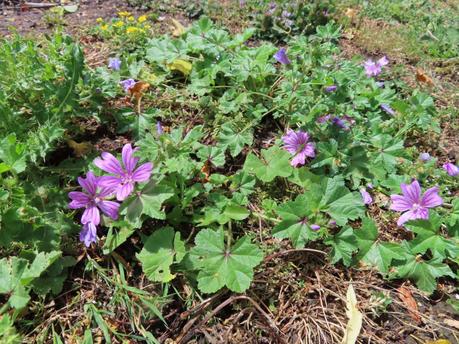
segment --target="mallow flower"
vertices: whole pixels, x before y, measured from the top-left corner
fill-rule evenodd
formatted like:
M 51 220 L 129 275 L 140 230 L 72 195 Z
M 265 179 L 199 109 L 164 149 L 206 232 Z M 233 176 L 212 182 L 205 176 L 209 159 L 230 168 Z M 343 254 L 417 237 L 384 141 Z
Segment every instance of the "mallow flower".
M 120 82 L 120 83 L 126 93 L 132 88 L 135 86 L 136 82 L 134 79 L 127 79 Z
M 369 205 L 373 202 L 373 198 L 371 196 L 365 189 L 366 188 L 361 188 L 360 191 L 360 193 L 362 197 L 363 201 L 365 205 Z
M 376 61 L 376 62 L 371 59 L 368 60 L 364 62 L 364 66 L 366 75 L 370 77 L 372 76 L 376 76 L 380 74 L 382 70 L 382 67 L 388 64 L 389 62 L 385 55 L 383 57 Z
M 97 242 L 97 227 L 91 222 L 87 222 L 89 223 L 84 224 L 79 236 L 80 241 L 84 243 L 86 247 L 89 247 L 93 242 Z
M 459 175 L 459 167 L 453 164 L 448 162 L 448 163 L 443 164 L 443 169 L 451 176 L 455 176 Z
M 157 133 L 158 135 L 162 135 L 164 132 L 163 127 L 160 121 L 157 121 L 156 127 Z
M 402 183 L 400 186 L 402 191 L 402 195 L 391 195 L 392 205 L 389 209 L 403 213 L 397 221 L 397 225 L 401 226 L 406 222 L 410 220 L 421 219 L 428 219 L 429 215 L 429 208 L 434 208 L 441 205 L 443 202 L 442 198 L 438 195 L 438 187 L 429 188 L 422 196 L 419 181 L 415 180 L 409 185 Z
M 122 150 L 122 161 L 123 165 L 110 153 L 104 151 L 101 155 L 102 158 L 97 158 L 93 161 L 95 165 L 104 171 L 115 175 L 113 176 L 106 176 L 100 177 L 100 185 L 106 188 L 112 189 L 116 194 L 117 200 L 121 201 L 127 198 L 132 192 L 136 183 L 148 181 L 151 175 L 153 167 L 153 164 L 149 162 L 141 165 L 137 168 L 135 168 L 140 158 L 134 157 L 134 153 L 138 148 L 132 149 L 131 144 L 125 144 Z
M 121 60 L 119 58 L 115 57 L 116 58 L 109 58 L 108 67 L 113 70 L 117 70 L 116 71 L 120 70 L 121 66 Z
M 304 165 L 307 157 L 311 158 L 315 158 L 315 146 L 313 142 L 309 142 L 309 134 L 300 130 L 296 132 L 292 130 L 288 130 L 287 134 L 282 137 L 284 144 L 283 148 L 290 153 L 294 157 L 291 161 L 291 165 L 295 167 L 299 166 Z
M 337 90 L 337 86 L 336 85 L 333 85 L 325 87 L 325 91 L 329 93 L 333 92 Z
M 392 116 L 393 116 L 397 113 L 387 104 L 381 104 L 380 106 L 382 110 L 386 112 L 388 114 Z
M 425 162 L 430 160 L 431 158 L 430 154 L 426 152 L 424 152 L 420 154 L 419 158 L 420 160 Z
M 84 242 L 85 246 L 89 247 L 92 242 L 97 242 L 97 226 L 100 222 L 100 210 L 106 215 L 114 219 L 118 219 L 119 203 L 107 200 L 105 199 L 112 194 L 112 190 L 105 188 L 99 186 L 100 177 L 96 177 L 92 172 L 88 172 L 86 178 L 78 178 L 78 182 L 82 187 L 84 192 L 73 191 L 69 193 L 69 197 L 73 200 L 69 203 L 69 208 L 74 209 L 85 208 L 81 220 L 83 227 L 79 235 L 80 241 Z
M 288 57 L 286 53 L 286 49 L 285 48 L 281 48 L 274 54 L 274 58 L 280 63 L 286 65 L 291 63 L 291 62 Z

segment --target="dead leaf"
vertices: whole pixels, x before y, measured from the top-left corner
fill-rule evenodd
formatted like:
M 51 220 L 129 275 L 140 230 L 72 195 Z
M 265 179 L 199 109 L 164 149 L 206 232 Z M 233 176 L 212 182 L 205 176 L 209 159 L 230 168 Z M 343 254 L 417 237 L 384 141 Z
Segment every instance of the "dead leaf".
M 412 295 L 411 291 L 406 287 L 403 284 L 401 287 L 397 289 L 401 300 L 405 305 L 408 310 L 409 314 L 413 320 L 417 322 L 421 322 L 421 318 L 419 314 L 418 307 L 416 301 Z
M 82 157 L 86 155 L 87 153 L 91 151 L 92 147 L 92 145 L 88 142 L 83 142 L 79 143 L 73 140 L 69 139 L 67 142 L 68 146 L 73 149 L 74 153 L 76 157 Z
M 171 24 L 172 22 L 171 28 L 173 31 L 172 30 L 172 34 L 174 37 L 178 37 L 180 36 L 184 33 L 186 29 L 185 28 L 180 22 L 175 19 L 171 18 Z
M 151 84 L 141 81 L 137 81 L 134 86 L 129 89 L 129 93 L 137 100 L 141 98 L 145 92 L 149 89 L 150 85 Z
M 345 16 L 351 19 L 355 18 L 358 12 L 356 9 L 351 8 L 347 8 L 345 12 Z
M 151 84 L 142 81 L 138 81 L 133 87 L 129 89 L 129 93 L 136 99 L 136 105 L 137 113 L 141 114 L 140 113 L 141 107 L 141 99 L 144 93 L 145 92 L 149 89 L 150 85 Z
M 204 175 L 205 176 L 202 181 L 204 183 L 208 182 L 210 177 L 211 168 L 211 164 L 209 160 L 207 160 L 201 169 L 201 171 Z
M 444 322 L 446 325 L 453 327 L 457 329 L 459 329 L 459 322 L 458 320 L 450 319 L 445 319 Z
M 357 305 L 357 301 L 354 289 L 351 283 L 349 285 L 346 296 L 346 314 L 349 320 L 347 324 L 344 336 L 341 342 L 343 344 L 355 344 L 356 342 L 362 326 L 362 321 L 363 317 L 362 313 L 358 310 Z
M 168 68 L 172 71 L 180 71 L 184 76 L 188 76 L 191 72 L 192 68 L 192 64 L 189 62 L 185 60 L 181 59 L 177 59 L 172 62 L 173 63 L 168 64 Z
M 416 71 L 416 80 L 422 83 L 425 83 L 429 85 L 429 86 L 433 86 L 434 84 L 432 78 L 431 78 L 422 70 L 418 68 Z

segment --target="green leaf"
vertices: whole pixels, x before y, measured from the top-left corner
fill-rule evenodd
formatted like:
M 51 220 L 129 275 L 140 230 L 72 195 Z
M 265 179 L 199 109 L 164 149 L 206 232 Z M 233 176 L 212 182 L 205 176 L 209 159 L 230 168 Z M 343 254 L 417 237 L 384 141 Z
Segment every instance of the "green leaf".
M 237 130 L 234 125 L 230 123 L 226 123 L 222 125 L 221 130 L 219 137 L 220 142 L 224 147 L 228 147 L 230 152 L 231 156 L 235 157 L 241 152 L 245 145 L 251 146 L 253 139 L 253 135 L 252 130 Z
M 278 147 L 274 146 L 266 150 L 261 150 L 261 159 L 257 157 L 251 152 L 247 157 L 243 169 L 249 173 L 255 174 L 257 178 L 264 182 L 271 182 L 276 176 L 287 177 L 292 173 L 292 168 L 289 163 L 290 159 L 289 153 Z
M 371 153 L 372 161 L 375 166 L 380 166 L 388 172 L 394 171 L 395 166 L 397 163 L 397 158 L 403 156 L 404 150 L 403 140 L 398 140 L 389 135 L 385 134 L 380 134 L 375 136 L 370 140 L 374 148 L 376 148 L 376 152 Z
M 171 227 L 164 227 L 157 230 L 151 235 L 147 239 L 143 248 L 140 253 L 136 255 L 142 265 L 142 269 L 145 274 L 150 280 L 160 282 L 169 282 L 176 276 L 171 273 L 170 267 L 174 262 L 174 257 L 176 263 L 180 262 L 183 258 L 185 254 L 185 247 L 183 242 L 180 238 L 180 233 L 175 233 Z
M 362 198 L 359 193 L 352 193 L 345 187 L 343 178 L 340 175 L 333 178 L 326 178 L 322 184 L 323 192 L 324 194 L 320 203 L 321 210 L 327 212 L 336 222 L 340 226 L 345 225 L 348 220 L 354 220 L 364 215 L 364 210 L 365 210 Z
M 4 162 L 0 166 L 0 171 L 5 172 L 11 170 L 17 173 L 20 173 L 24 171 L 26 167 L 26 159 L 27 155 L 25 150 L 26 146 L 22 144 L 16 142 L 16 134 L 11 134 L 6 137 L 0 142 L 0 160 Z
M 335 234 L 332 238 L 325 240 L 324 243 L 332 247 L 331 255 L 331 259 L 332 265 L 340 260 L 343 260 L 344 265 L 348 266 L 351 264 L 353 252 L 357 251 L 357 241 L 352 228 L 350 227 L 341 229 L 339 233 Z
M 253 278 L 253 268 L 259 264 L 263 258 L 262 251 L 255 245 L 250 243 L 250 238 L 246 236 L 241 238 L 231 247 L 226 247 L 225 243 L 223 230 L 214 231 L 210 229 L 203 229 L 198 234 L 195 239 L 196 246 L 190 252 L 191 257 L 199 271 L 198 276 L 198 286 L 201 291 L 207 293 L 213 293 L 225 286 L 235 292 L 242 292 L 248 289 Z
M 161 219 L 165 219 L 165 214 L 162 210 L 162 203 L 175 195 L 174 194 L 173 188 L 166 185 L 157 184 L 153 179 L 147 185 L 145 185 L 141 192 L 136 195 L 123 204 L 124 208 L 121 214 L 126 214 L 129 221 L 136 226 L 138 226 L 140 222 L 140 216 L 143 214 L 147 215 L 152 218 Z
M 404 251 L 399 243 L 381 242 L 377 241 L 378 235 L 378 230 L 374 221 L 368 218 L 364 218 L 362 222 L 362 227 L 354 232 L 356 236 L 359 249 L 359 251 L 354 260 L 376 267 L 381 274 L 387 274 L 393 260 L 396 259 L 404 259 L 403 255 Z
M 447 276 L 454 278 L 456 277 L 447 264 L 443 264 L 441 258 L 435 258 L 425 261 L 419 258 L 417 255 L 409 254 L 405 254 L 406 260 L 398 266 L 393 275 L 399 278 L 407 278 L 413 280 L 416 284 L 418 288 L 430 294 L 435 290 L 437 285 L 436 278 Z
M 243 220 L 247 218 L 249 216 L 250 212 L 244 207 L 238 205 L 232 204 L 228 204 L 225 208 L 223 215 L 226 216 L 231 219 L 236 220 Z
M 282 221 L 273 228 L 273 236 L 282 239 L 287 238 L 291 239 L 295 248 L 305 247 L 304 246 L 309 240 L 315 240 L 318 236 L 317 232 L 313 231 L 310 227 L 310 225 L 315 223 L 314 221 L 315 217 L 313 212 L 314 202 L 308 195 L 304 194 L 305 195 L 300 195 L 293 201 L 287 202 L 279 206 L 276 211 L 282 217 Z
M 125 242 L 135 231 L 135 228 L 127 222 L 117 221 L 116 226 L 120 228 L 117 230 L 112 226 L 110 226 L 103 248 L 103 252 L 105 255 L 109 254 L 115 250 L 119 246 Z

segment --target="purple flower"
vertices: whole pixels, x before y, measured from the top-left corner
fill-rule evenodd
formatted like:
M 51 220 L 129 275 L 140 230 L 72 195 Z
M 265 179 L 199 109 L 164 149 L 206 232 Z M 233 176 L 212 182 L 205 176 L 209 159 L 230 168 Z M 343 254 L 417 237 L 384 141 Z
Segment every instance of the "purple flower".
M 73 200 L 69 204 L 69 209 L 74 209 L 85 208 L 81 220 L 82 224 L 92 223 L 95 226 L 99 225 L 100 221 L 100 214 L 99 209 L 106 215 L 116 220 L 118 217 L 118 210 L 120 205 L 117 202 L 104 200 L 114 192 L 110 189 L 101 184 L 101 177 L 96 177 L 91 171 L 87 173 L 86 178 L 79 177 L 78 181 L 85 192 L 74 191 L 69 193 L 69 197 Z
M 449 174 L 447 175 L 453 176 L 457 176 L 459 173 L 459 168 L 455 165 L 451 163 L 446 163 L 441 167 Z
M 383 110 L 387 113 L 392 116 L 393 116 L 397 113 L 387 104 L 381 104 L 380 106 L 382 110 Z
M 368 183 L 367 186 L 368 189 L 373 189 L 374 187 L 372 183 Z
M 389 62 L 385 55 L 376 62 L 370 59 L 364 62 L 364 66 L 366 75 L 370 77 L 371 76 L 376 76 L 380 74 L 382 70 L 382 67 L 388 64 Z
M 101 169 L 106 172 L 114 174 L 116 176 L 102 176 L 99 184 L 116 192 L 116 196 L 117 200 L 121 201 L 127 198 L 132 192 L 136 183 L 148 181 L 152 173 L 153 163 L 147 163 L 143 164 L 136 169 L 139 158 L 133 156 L 133 154 L 137 149 L 132 149 L 131 144 L 125 144 L 122 150 L 122 160 L 124 167 L 122 167 L 120 163 L 112 154 L 105 152 L 101 153 L 102 158 L 97 158 L 94 160 L 94 164 Z
M 117 70 L 116 71 L 120 70 L 121 66 L 121 61 L 120 59 L 116 57 L 117 58 L 109 58 L 108 67 L 113 70 Z
M 244 0 L 240 0 L 239 3 L 239 5 L 241 8 L 245 6 L 246 5 L 246 1 Z
M 333 85 L 325 87 L 325 91 L 329 93 L 333 92 L 337 90 L 337 86 L 336 85 Z
M 286 52 L 285 48 L 281 48 L 274 54 L 274 58 L 280 63 L 286 65 L 291 63 L 291 62 L 288 57 L 286 53 Z
M 430 154 L 426 152 L 422 153 L 421 153 L 419 157 L 420 160 L 426 162 L 424 161 L 429 161 L 431 158 Z
M 421 188 L 418 181 L 414 180 L 411 184 L 401 184 L 402 195 L 391 195 L 392 204 L 390 209 L 395 211 L 404 212 L 397 221 L 397 225 L 401 226 L 406 222 L 410 220 L 421 219 L 428 219 L 429 215 L 428 209 L 436 207 L 442 204 L 443 202 L 442 198 L 438 195 L 438 187 L 429 188 L 421 197 Z
M 84 224 L 79 236 L 80 241 L 84 243 L 86 247 L 89 247 L 94 241 L 94 243 L 98 241 L 97 234 L 97 227 L 91 222 L 87 222 L 89 223 Z
M 156 127 L 157 133 L 158 135 L 162 135 L 164 131 L 162 125 L 160 121 L 157 121 Z
M 287 134 L 282 137 L 284 144 L 283 148 L 287 151 L 294 156 L 290 164 L 294 167 L 304 165 L 307 157 L 314 158 L 315 156 L 315 148 L 314 143 L 308 142 L 309 138 L 309 134 L 300 130 L 297 133 L 292 130 L 288 130 Z
M 315 231 L 319 230 L 321 228 L 320 226 L 316 224 L 312 224 L 311 226 L 310 224 L 310 228 Z
M 385 83 L 381 81 L 377 81 L 375 82 L 377 87 L 382 88 L 385 86 Z
M 330 119 L 331 115 L 327 114 L 328 115 L 321 116 L 318 118 L 317 118 L 316 122 L 322 124 L 326 122 Z
M 281 14 L 282 17 L 285 18 L 290 18 L 292 15 L 293 14 L 287 11 L 288 10 L 283 10 Z
M 125 92 L 128 92 L 136 83 L 137 82 L 133 79 L 127 79 L 120 82 L 121 86 L 124 88 Z
M 363 188 L 359 190 L 363 199 L 363 201 L 365 205 L 370 205 L 373 201 L 373 200 L 370 194 Z
M 269 5 L 269 8 L 267 12 L 266 11 L 266 15 L 270 16 L 270 15 L 274 14 L 275 10 L 276 12 L 277 7 L 276 3 L 271 2 Z
M 334 117 L 332 120 L 332 122 L 335 126 L 336 125 L 341 128 L 346 130 L 350 130 L 349 129 L 347 125 L 343 120 L 338 117 Z

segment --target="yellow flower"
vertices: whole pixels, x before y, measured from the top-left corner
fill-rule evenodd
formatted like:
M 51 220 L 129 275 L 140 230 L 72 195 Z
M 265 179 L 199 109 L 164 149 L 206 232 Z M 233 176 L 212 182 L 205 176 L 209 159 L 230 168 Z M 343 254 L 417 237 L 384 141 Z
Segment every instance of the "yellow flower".
M 118 12 L 118 16 L 123 17 L 127 17 L 131 15 L 130 12 L 124 11 L 120 11 L 122 12 Z
M 129 34 L 138 32 L 140 29 L 136 27 L 128 27 L 126 30 L 127 33 Z
M 106 24 L 105 24 L 100 27 L 102 31 L 104 31 L 108 29 L 108 25 Z
M 97 24 L 98 23 L 102 23 L 103 21 L 103 19 L 99 17 L 99 18 L 96 19 Z
M 127 20 L 132 22 L 136 20 L 135 19 L 133 16 L 129 16 L 127 19 Z
M 138 22 L 141 23 L 145 22 L 147 20 L 147 16 L 145 15 L 143 15 L 138 18 Z
M 113 26 L 119 28 L 123 26 L 125 24 L 121 21 L 116 22 Z
M 151 25 L 147 24 L 148 25 L 144 25 L 144 28 L 148 30 L 149 29 L 151 29 Z

